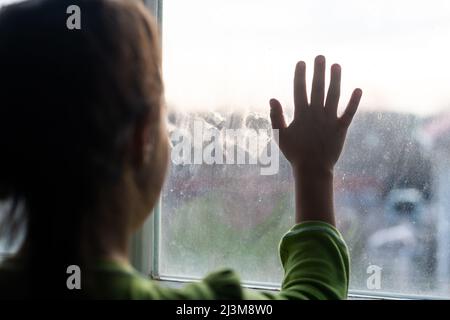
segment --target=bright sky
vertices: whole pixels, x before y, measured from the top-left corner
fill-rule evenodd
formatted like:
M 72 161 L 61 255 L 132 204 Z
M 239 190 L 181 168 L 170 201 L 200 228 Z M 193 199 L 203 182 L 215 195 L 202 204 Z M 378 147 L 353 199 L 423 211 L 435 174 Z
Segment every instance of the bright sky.
M 185 109 L 197 108 L 202 109 L 231 108 L 263 110 L 268 107 L 268 100 L 272 97 L 280 98 L 286 106 L 292 106 L 292 86 L 293 70 L 297 60 L 302 59 L 308 63 L 310 78 L 314 56 L 323 53 L 329 63 L 338 62 L 343 66 L 343 99 L 347 99 L 353 87 L 361 87 L 364 91 L 362 107 L 368 109 L 380 109 L 429 114 L 450 108 L 450 0 L 220 0 L 164 0 L 163 22 L 164 71 L 166 83 L 166 97 L 170 106 Z M 15 0 L 0 0 L 1 5 Z
M 262 109 L 268 107 L 268 100 L 272 97 L 280 98 L 287 106 L 292 106 L 292 83 L 294 67 L 297 60 L 302 59 L 308 63 L 310 76 L 315 55 L 324 53 L 329 64 L 339 62 L 343 68 L 343 97 L 346 101 L 354 87 L 361 87 L 364 91 L 362 107 L 366 109 L 389 110 L 427 114 L 450 108 L 450 1 L 444 0 L 276 0 L 165 0 L 163 14 L 164 71 L 166 83 L 166 95 L 169 105 L 185 109 L 189 108 L 214 109 L 220 107 L 235 107 L 241 109 Z

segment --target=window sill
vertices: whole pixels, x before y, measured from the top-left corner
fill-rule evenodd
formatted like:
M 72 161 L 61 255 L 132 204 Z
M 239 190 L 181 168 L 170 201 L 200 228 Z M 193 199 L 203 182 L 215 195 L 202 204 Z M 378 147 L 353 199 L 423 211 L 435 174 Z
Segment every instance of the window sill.
M 382 292 L 372 292 L 356 290 L 350 290 L 348 297 L 348 300 L 442 300 L 444 297 L 425 296 L 402 294 Z M 159 276 L 161 277 L 152 276 L 151 279 L 160 285 L 165 287 L 178 289 L 191 282 L 199 281 L 200 279 L 189 278 L 179 277 L 175 277 Z M 280 290 L 276 288 L 276 285 L 272 285 L 263 283 L 254 283 L 244 282 L 243 285 L 246 288 L 254 290 L 268 291 L 277 292 Z

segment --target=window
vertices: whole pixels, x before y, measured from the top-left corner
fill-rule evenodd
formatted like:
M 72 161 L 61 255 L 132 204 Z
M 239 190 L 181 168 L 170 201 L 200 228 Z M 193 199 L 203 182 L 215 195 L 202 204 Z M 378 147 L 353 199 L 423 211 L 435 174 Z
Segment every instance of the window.
M 269 127 L 268 100 L 272 97 L 280 98 L 288 112 L 292 110 L 292 81 L 295 62 L 300 59 L 307 61 L 310 77 L 314 55 L 325 54 L 328 64 L 339 62 L 343 67 L 343 102 L 348 99 L 352 87 L 364 88 L 362 106 L 350 130 L 346 147 L 336 169 L 335 196 L 338 225 L 348 244 L 352 258 L 351 293 L 370 296 L 426 297 L 450 297 L 450 89 L 450 67 L 448 38 L 450 34 L 450 3 L 445 0 L 424 1 L 294 0 L 166 0 L 162 20 L 164 72 L 171 134 L 177 128 L 192 136 L 196 121 L 213 130 L 242 129 L 241 133 Z M 258 287 L 278 287 L 282 276 L 277 249 L 280 238 L 294 223 L 293 183 L 287 162 L 280 158 L 278 175 L 260 175 L 260 164 L 225 165 L 219 164 L 171 164 L 169 175 L 157 213 L 152 222 L 155 242 L 153 246 L 153 275 L 162 279 L 196 279 L 217 268 L 225 266 L 236 269 L 246 283 Z M 244 147 L 246 156 L 251 157 L 252 151 Z M 373 276 L 379 276 L 379 281 L 373 281 Z
M 292 81 L 294 65 L 300 58 L 308 63 L 310 79 L 313 59 L 316 54 L 326 54 L 328 64 L 339 62 L 343 67 L 342 101 L 348 100 L 352 87 L 363 87 L 364 95 L 360 110 L 350 130 L 346 147 L 336 169 L 335 196 L 338 226 L 348 243 L 352 259 L 350 288 L 353 295 L 391 297 L 450 297 L 450 72 L 450 44 L 450 3 L 446 0 L 399 0 L 395 1 L 327 0 L 146 0 L 162 25 L 164 69 L 170 133 L 180 130 L 187 136 L 194 135 L 195 124 L 200 124 L 210 132 L 222 132 L 227 129 L 239 130 L 237 140 L 244 140 L 256 131 L 269 132 L 268 101 L 271 97 L 281 98 L 288 115 L 292 110 Z M 288 164 L 281 156 L 275 174 L 261 175 L 262 164 L 249 161 L 259 157 L 261 150 L 237 144 L 245 158 L 242 164 L 171 164 L 169 175 L 159 204 L 141 232 L 137 234 L 133 253 L 135 263 L 158 279 L 188 281 L 199 278 L 219 267 L 231 267 L 239 273 L 246 284 L 260 288 L 277 288 L 282 278 L 277 249 L 280 238 L 294 223 L 293 183 Z M 0 258 L 15 250 L 0 242 Z M 270 145 L 272 137 L 267 133 L 262 144 Z M 13 1 L 0 0 L 0 6 Z

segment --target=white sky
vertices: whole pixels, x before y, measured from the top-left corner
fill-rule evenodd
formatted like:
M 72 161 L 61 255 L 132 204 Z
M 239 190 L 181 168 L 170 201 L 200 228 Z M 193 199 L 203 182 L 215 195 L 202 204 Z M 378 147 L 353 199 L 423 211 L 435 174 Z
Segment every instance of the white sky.
M 220 107 L 263 110 L 268 107 L 268 100 L 272 97 L 278 97 L 287 106 L 292 106 L 292 85 L 293 69 L 297 60 L 305 60 L 309 67 L 310 78 L 314 56 L 322 53 L 327 57 L 328 65 L 337 61 L 343 66 L 343 99 L 347 99 L 353 87 L 361 87 L 364 91 L 362 107 L 368 109 L 383 109 L 428 114 L 450 108 L 450 0 L 228 0 L 164 0 L 163 31 L 164 69 L 166 84 L 166 95 L 169 106 L 186 109 L 215 109 Z M 0 0 L 1 5 L 15 0 Z
M 364 91 L 362 107 L 368 109 L 383 109 L 424 114 L 430 114 L 450 107 L 450 0 L 339 0 L 165 0 L 163 12 L 163 31 L 164 71 L 166 83 L 166 95 L 169 105 L 179 108 L 204 108 L 233 107 L 248 109 L 259 109 L 268 108 L 268 100 L 272 97 L 280 98 L 287 106 L 292 106 L 292 89 L 293 69 L 297 60 L 301 59 L 307 62 L 310 78 L 314 55 L 325 54 L 328 64 L 339 62 L 343 68 L 343 98 L 347 99 L 353 87 L 361 87 Z

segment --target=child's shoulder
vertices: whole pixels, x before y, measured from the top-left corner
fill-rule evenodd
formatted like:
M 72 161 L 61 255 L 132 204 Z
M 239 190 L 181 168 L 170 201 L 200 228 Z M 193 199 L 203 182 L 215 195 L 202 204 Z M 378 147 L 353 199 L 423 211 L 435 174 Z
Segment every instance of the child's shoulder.
M 186 300 L 190 299 L 197 300 L 222 299 L 242 299 L 243 293 L 239 277 L 235 272 L 229 269 L 221 269 L 207 275 L 204 279 L 186 284 L 174 283 L 169 283 L 155 280 L 151 280 L 141 276 L 139 278 L 135 278 L 135 290 L 136 296 L 144 294 L 146 292 L 151 292 L 150 299 L 154 299 L 177 300 L 181 299 Z
M 235 272 L 229 269 L 222 269 L 211 273 L 203 280 L 194 282 L 187 284 L 164 282 L 152 279 L 139 273 L 131 267 L 120 266 L 116 264 L 104 264 L 96 268 L 94 280 L 95 282 L 93 290 L 95 297 L 113 299 L 139 299 L 143 300 L 152 299 L 176 300 L 181 299 L 193 299 L 197 300 L 216 299 L 242 299 L 243 293 L 239 278 Z

